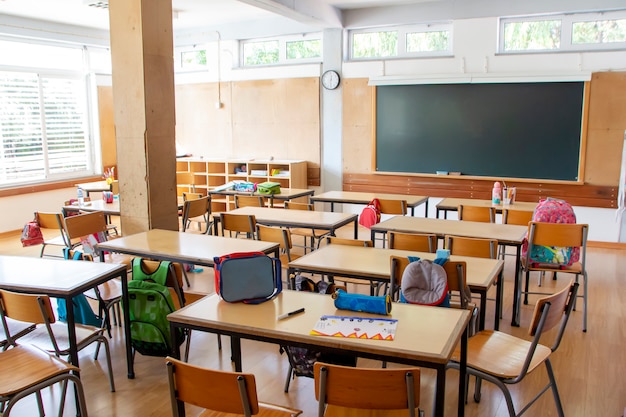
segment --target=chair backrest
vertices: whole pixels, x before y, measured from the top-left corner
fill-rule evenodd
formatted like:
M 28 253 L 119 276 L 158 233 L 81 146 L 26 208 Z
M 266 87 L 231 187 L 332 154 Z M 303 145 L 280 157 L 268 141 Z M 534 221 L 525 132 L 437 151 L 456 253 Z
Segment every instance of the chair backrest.
M 520 380 L 525 376 L 532 361 L 537 346 L 544 331 L 550 330 L 560 323 L 560 325 L 550 349 L 554 352 L 558 347 L 563 335 L 574 305 L 578 289 L 579 284 L 572 280 L 564 288 L 553 294 L 541 298 L 537 301 L 529 327 L 529 333 L 533 338 L 529 347 L 524 365 L 515 379 Z
M 395 249 L 417 251 L 435 253 L 437 249 L 437 236 L 433 234 L 403 233 L 399 232 L 388 232 L 389 246 L 390 249 Z
M 119 180 L 113 180 L 111 184 L 111 191 L 113 194 L 114 195 L 118 195 L 119 193 Z
M 173 416 L 179 416 L 179 403 L 189 403 L 210 410 L 239 415 L 250 416 L 258 413 L 259 409 L 255 378 L 253 374 L 247 374 L 215 370 L 203 368 L 168 357 L 166 359 Z
M 400 215 L 407 215 L 407 204 L 406 200 L 394 200 L 378 199 L 380 206 L 380 210 L 381 214 Z
M 319 402 L 318 417 L 323 417 L 330 408 L 341 407 L 355 409 L 378 410 L 407 410 L 407 416 L 415 416 L 420 400 L 420 368 L 356 368 L 317 362 L 314 366 L 314 374 L 316 398 Z
M 172 299 L 174 303 L 174 308 L 179 309 L 186 304 L 183 289 L 183 265 L 176 262 L 172 262 L 171 265 L 170 273 L 168 273 L 165 285 L 169 288 L 172 295 Z M 161 261 L 142 259 L 142 270 L 149 274 L 154 273 L 159 267 Z
M 290 235 L 289 230 L 284 228 L 278 227 L 266 226 L 258 224 L 256 226 L 256 238 L 262 241 L 279 243 L 279 247 L 284 250 L 288 252 L 292 248 L 292 244 Z
M 458 216 L 459 220 L 479 222 L 493 223 L 495 222 L 496 212 L 495 207 L 486 207 L 467 205 L 458 205 Z
M 43 324 L 48 328 L 50 337 L 56 349 L 58 350 L 53 334 L 50 328 L 50 324 L 55 322 L 56 318 L 49 297 L 45 295 L 17 293 L 5 290 L 0 290 L 0 314 L 2 318 L 2 323 L 7 342 L 7 345 L 14 345 L 16 336 L 18 335 L 11 334 L 6 318 L 8 318 L 22 322 L 37 324 Z
M 467 256 L 492 259 L 496 259 L 497 255 L 498 242 L 496 239 L 476 238 L 472 238 L 457 236 L 446 235 L 444 239 L 445 241 L 445 248 L 449 250 L 452 255 Z
M 247 207 L 264 207 L 264 198 L 261 196 L 239 195 L 235 195 L 235 204 L 236 208 Z
M 557 223 L 535 222 L 530 222 L 528 235 L 529 245 L 555 246 L 564 247 L 579 247 L 584 248 L 586 244 L 588 229 L 588 224 L 571 224 Z
M 208 223 L 208 217 L 211 212 L 211 196 L 206 196 L 195 199 L 188 200 L 184 201 L 183 208 L 182 231 L 185 232 L 188 226 L 189 220 L 198 217 L 204 217 L 204 221 Z M 207 233 L 209 226 L 207 223 Z
M 399 300 L 399 291 L 401 287 L 402 278 L 404 271 L 410 262 L 408 258 L 404 256 L 399 256 L 392 255 L 390 258 L 390 279 L 389 294 L 394 302 Z
M 183 201 L 186 201 L 199 199 L 203 197 L 203 194 L 194 192 L 184 192 L 182 193 Z
M 48 229 L 52 230 L 59 231 L 62 237 L 65 242 L 65 244 L 69 246 L 68 240 L 65 232 L 65 228 L 64 217 L 62 213 L 38 212 L 35 212 L 35 219 L 39 225 L 41 229 Z M 41 231 L 44 233 L 46 231 Z
M 314 204 L 310 203 L 302 203 L 289 201 L 285 201 L 284 204 L 284 208 L 287 209 L 297 210 L 312 211 L 314 210 Z
M 532 211 L 522 210 L 517 210 L 509 208 L 504 208 L 502 211 L 502 223 L 505 224 L 522 225 L 527 226 L 530 221 L 532 221 L 533 213 Z
M 100 211 L 93 211 L 95 212 L 83 213 L 78 215 L 65 218 L 65 230 L 67 236 L 70 240 L 93 234 L 102 233 L 106 236 L 107 226 L 104 213 Z
M 372 240 L 361 240 L 357 239 L 341 238 L 333 236 L 325 236 L 324 241 L 328 244 L 336 244 L 349 246 L 353 246 L 374 247 Z
M 250 237 L 254 236 L 256 228 L 256 219 L 254 215 L 246 215 L 226 213 L 222 212 L 220 215 L 220 221 L 221 235 L 225 237 L 225 231 L 228 231 L 230 236 L 232 237 L 232 232 L 243 233 Z

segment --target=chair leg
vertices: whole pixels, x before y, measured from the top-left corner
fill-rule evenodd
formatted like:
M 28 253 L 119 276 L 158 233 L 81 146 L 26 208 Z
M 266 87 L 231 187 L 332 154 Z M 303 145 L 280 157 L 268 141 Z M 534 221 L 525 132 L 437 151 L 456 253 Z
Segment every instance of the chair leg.
M 108 341 L 104 335 L 102 335 L 100 339 L 98 341 L 98 348 L 100 344 L 100 343 L 104 345 L 105 349 L 107 363 L 108 371 L 109 375 L 110 389 L 111 392 L 115 392 L 114 375 L 113 375 L 111 358 L 109 345 Z
M 545 362 L 546 368 L 549 378 L 555 403 L 556 404 L 557 412 L 559 417 L 564 417 L 564 414 L 556 382 L 551 364 L 549 358 Z
M 284 392 L 287 393 L 288 393 L 291 379 L 292 379 L 293 375 L 293 368 L 291 364 L 290 363 L 284 388 Z
M 526 270 L 525 281 L 524 300 L 524 304 L 526 305 L 528 304 L 528 300 L 529 282 L 529 278 L 530 272 Z
M 190 286 L 191 287 L 189 279 L 187 274 L 185 265 L 184 264 L 182 268 L 183 272 L 183 275 L 185 279 L 186 283 L 189 289 Z
M 189 330 L 187 336 L 185 347 L 184 357 L 183 360 L 184 362 L 188 362 L 189 356 L 190 345 L 191 333 L 192 335 L 192 330 Z

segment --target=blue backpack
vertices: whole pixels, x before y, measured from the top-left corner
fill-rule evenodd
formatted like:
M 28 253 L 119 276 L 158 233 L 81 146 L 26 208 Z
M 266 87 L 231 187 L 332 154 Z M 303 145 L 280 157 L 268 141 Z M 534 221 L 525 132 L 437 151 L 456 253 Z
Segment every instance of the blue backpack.
M 73 310 L 75 323 L 78 323 L 98 327 L 102 327 L 103 319 L 94 312 L 84 294 L 80 294 L 72 298 Z M 60 322 L 61 321 L 67 322 L 67 307 L 65 299 L 58 298 L 57 301 L 57 311 Z M 69 248 L 64 248 L 64 258 L 70 260 L 88 260 L 82 252 L 73 250 L 71 252 Z

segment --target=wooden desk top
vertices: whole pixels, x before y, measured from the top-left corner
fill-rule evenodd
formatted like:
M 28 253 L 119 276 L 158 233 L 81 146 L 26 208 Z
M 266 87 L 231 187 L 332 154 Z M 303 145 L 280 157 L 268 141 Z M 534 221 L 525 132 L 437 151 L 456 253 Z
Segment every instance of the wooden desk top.
M 108 251 L 158 259 L 209 266 L 213 266 L 213 258 L 235 252 L 241 252 L 258 251 L 268 253 L 276 251 L 278 247 L 277 243 L 268 242 L 246 239 L 238 239 L 218 236 L 204 235 L 157 229 L 152 230 L 104 242 L 97 244 L 98 248 Z
M 441 210 L 454 211 L 458 211 L 458 206 L 462 204 L 465 205 L 483 207 L 491 207 L 493 203 L 489 200 L 454 198 L 445 198 L 436 205 L 436 209 Z M 515 202 L 507 206 L 501 205 L 496 205 L 496 211 L 501 213 L 503 208 L 507 208 L 515 210 L 530 211 L 534 211 L 538 203 L 534 202 Z
M 301 268 L 308 271 L 317 271 L 341 276 L 346 274 L 381 280 L 390 280 L 390 259 L 392 255 L 404 257 L 415 256 L 425 259 L 433 260 L 437 256 L 433 253 L 415 252 L 402 250 L 362 247 L 330 244 L 307 254 L 289 263 L 290 268 Z M 467 265 L 467 285 L 473 288 L 486 289 L 491 287 L 504 265 L 504 261 L 491 259 L 459 256 L 451 256 L 451 261 L 465 261 Z
M 293 342 L 305 345 L 341 349 L 383 358 L 395 358 L 399 362 L 423 361 L 438 364 L 444 364 L 448 362 L 469 320 L 469 310 L 451 309 L 394 303 L 390 317 L 335 309 L 331 296 L 312 293 L 285 290 L 273 300 L 256 305 L 239 303 L 227 303 L 215 295 L 208 296 L 169 315 L 167 320 L 196 328 L 233 333 L 241 337 L 273 343 Z M 357 317 L 381 317 L 398 319 L 396 336 L 394 341 L 317 336 L 309 335 L 310 331 L 322 315 L 333 315 Z M 305 313 L 296 315 L 288 319 L 277 321 L 277 316 L 303 307 L 306 309 Z
M 311 189 L 283 188 L 281 188 L 280 194 L 267 195 L 256 192 L 252 193 L 239 192 L 231 189 L 218 191 L 213 190 L 209 190 L 208 193 L 212 195 L 249 195 L 260 196 L 269 198 L 273 198 L 277 200 L 287 200 L 312 195 L 314 194 L 315 190 Z
M 291 210 L 276 208 L 250 207 L 242 207 L 228 212 L 235 214 L 255 215 L 257 222 L 264 224 L 276 226 L 327 229 L 333 230 L 349 223 L 356 222 L 358 218 L 358 214 L 315 211 Z
M 368 204 L 371 200 L 375 198 L 391 200 L 407 200 L 407 207 L 414 207 L 424 203 L 429 200 L 427 196 L 420 196 L 397 194 L 387 194 L 363 192 L 341 191 L 329 191 L 311 197 L 311 201 L 318 202 L 349 203 L 347 204 Z
M 89 202 L 85 202 L 85 204 L 81 206 L 77 204 L 68 205 L 62 207 L 67 211 L 83 211 L 87 212 L 100 211 L 107 215 L 120 215 L 120 208 L 119 199 L 114 199 L 112 203 L 105 203 L 104 200 L 93 200 Z
M 126 271 L 126 266 L 121 264 L 90 262 L 81 262 L 56 259 L 10 256 L 0 256 L 0 288 L 13 291 L 31 293 L 40 293 L 58 297 L 72 296 L 83 292 L 115 276 L 119 276 Z
M 98 181 L 86 183 L 82 183 L 76 184 L 76 187 L 79 188 L 83 189 L 84 191 L 88 193 L 100 191 L 108 191 L 112 190 L 110 185 L 105 182 L 107 181 L 101 180 L 103 181 Z
M 432 233 L 442 238 L 446 235 L 453 235 L 469 237 L 497 239 L 500 244 L 521 245 L 527 231 L 527 226 L 452 220 L 423 218 L 404 216 L 394 216 L 371 227 L 372 232 L 383 232 L 392 231 L 422 233 Z

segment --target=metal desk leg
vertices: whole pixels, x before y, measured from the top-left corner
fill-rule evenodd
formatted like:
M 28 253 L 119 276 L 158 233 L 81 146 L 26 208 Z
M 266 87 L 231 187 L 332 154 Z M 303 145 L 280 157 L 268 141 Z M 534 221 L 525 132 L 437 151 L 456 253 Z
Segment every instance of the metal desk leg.
M 502 303 L 503 293 L 503 270 L 499 273 L 496 285 L 496 298 L 495 303 L 494 326 L 494 330 L 499 330 L 499 322 L 501 318 Z
M 124 327 L 124 332 L 126 349 L 127 371 L 127 375 L 128 379 L 134 379 L 135 376 L 131 343 L 131 336 L 129 307 L 127 273 L 125 269 L 120 277 L 122 289 L 122 308 Z
M 445 409 L 445 389 L 446 369 L 445 365 L 437 368 L 436 387 L 435 392 L 435 396 L 434 407 L 432 415 L 435 417 L 443 417 Z M 464 397 L 464 394 L 458 394 L 462 397 Z
M 467 389 L 466 385 L 467 379 L 467 351 L 468 339 L 469 327 L 466 328 L 461 338 L 461 345 L 459 371 L 459 390 L 458 405 L 458 409 L 457 413 L 458 417 L 464 417 L 465 403 L 465 393 Z
M 242 372 L 242 366 L 241 345 L 241 341 L 239 337 L 231 336 L 231 359 L 235 365 L 235 372 Z
M 520 309 L 521 293 L 520 282 L 521 250 L 521 245 L 516 246 L 516 260 L 514 286 L 513 308 L 512 315 L 512 326 L 520 326 Z

